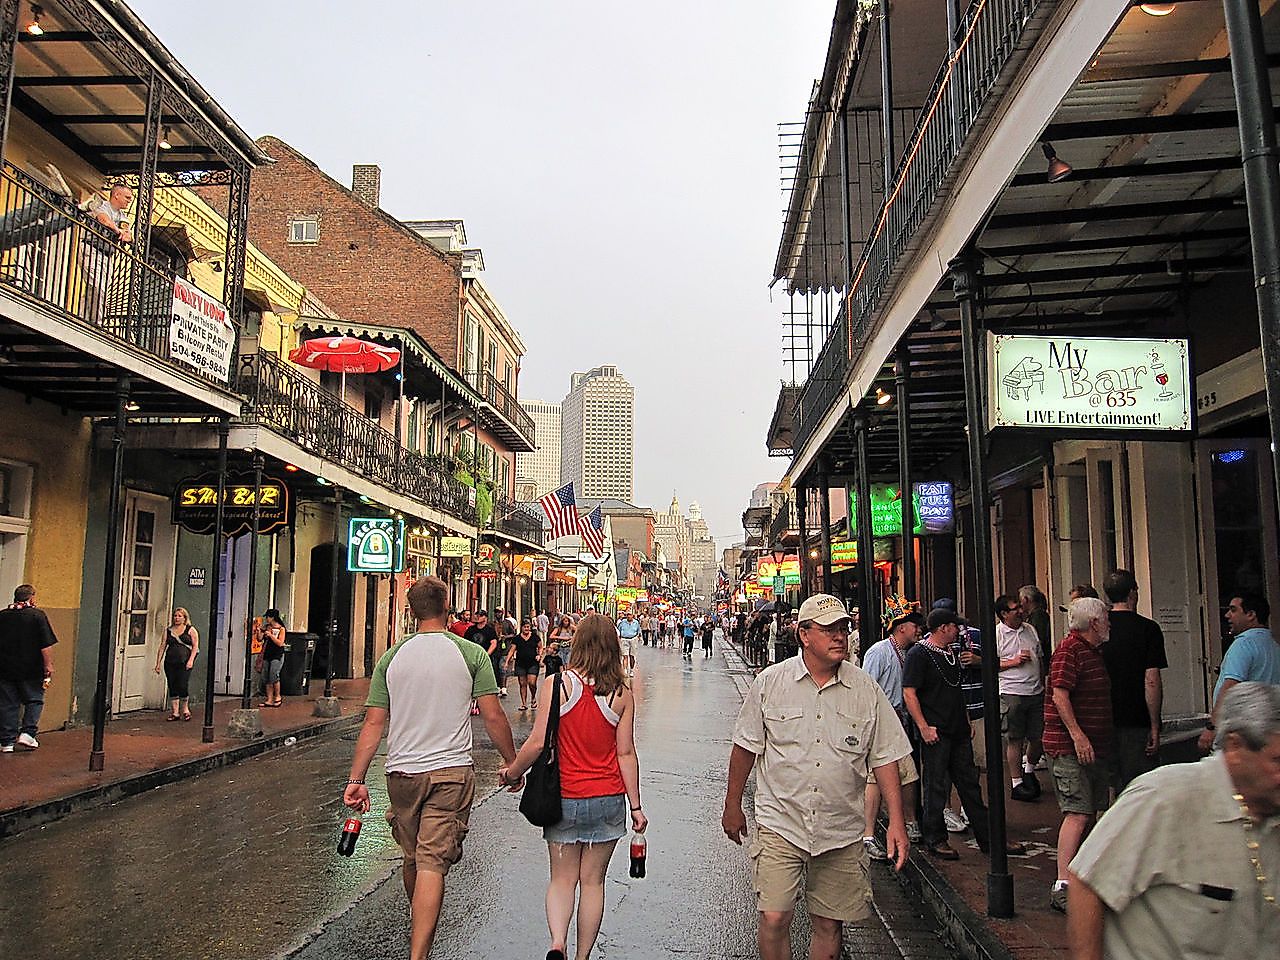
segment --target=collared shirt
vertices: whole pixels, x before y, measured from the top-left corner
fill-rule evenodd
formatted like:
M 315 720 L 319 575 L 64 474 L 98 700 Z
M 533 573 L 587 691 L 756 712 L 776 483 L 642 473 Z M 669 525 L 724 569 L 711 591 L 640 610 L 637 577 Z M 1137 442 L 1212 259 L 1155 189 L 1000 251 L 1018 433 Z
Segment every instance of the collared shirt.
M 819 689 L 799 655 L 765 669 L 755 680 L 738 716 L 732 742 L 758 756 L 755 804 L 757 825 L 771 829 L 813 856 L 858 842 L 864 831 L 863 799 L 868 772 L 911 753 L 902 725 L 883 691 L 862 670 L 842 660 L 836 676 Z
M 1104 919 L 1104 953 L 1108 960 L 1179 960 L 1214 957 L 1223 960 L 1254 960 L 1275 956 L 1280 937 L 1280 909 L 1263 901 L 1246 845 L 1250 836 L 1260 844 L 1256 852 L 1271 891 L 1276 891 L 1280 868 L 1280 817 L 1273 816 L 1246 832 L 1243 812 L 1232 796 L 1236 791 L 1220 753 L 1195 763 L 1169 765 L 1135 779 L 1089 835 L 1069 867 L 1094 890 L 1107 907 Z
M 1273 684 L 1280 684 L 1280 648 L 1268 627 L 1256 627 L 1244 631 L 1234 639 L 1222 661 L 1219 678 L 1214 691 L 1214 702 L 1219 696 L 1224 680 L 1234 680 L 1238 682 L 1257 681 Z
M 1058 646 L 1053 654 L 1049 680 L 1050 688 L 1064 688 L 1068 693 L 1077 724 L 1088 739 L 1097 757 L 1109 757 L 1114 734 L 1109 677 L 1099 649 L 1073 630 Z M 1050 693 L 1045 696 L 1043 747 L 1046 754 L 1055 757 L 1067 756 L 1076 753 L 1074 743 Z
M 1033 654 L 1030 660 L 1017 666 L 999 671 L 999 691 L 1003 694 L 1029 696 L 1044 692 L 1041 661 L 1041 642 L 1033 626 L 1024 622 L 1015 631 L 1002 622 L 998 622 L 995 628 L 997 656 L 1003 660 L 1015 659 L 1023 649 Z
M 904 653 L 898 649 L 891 639 L 887 638 L 874 644 L 868 649 L 864 658 L 862 668 L 877 684 L 885 693 L 893 707 L 901 713 L 903 709 L 902 676 Z

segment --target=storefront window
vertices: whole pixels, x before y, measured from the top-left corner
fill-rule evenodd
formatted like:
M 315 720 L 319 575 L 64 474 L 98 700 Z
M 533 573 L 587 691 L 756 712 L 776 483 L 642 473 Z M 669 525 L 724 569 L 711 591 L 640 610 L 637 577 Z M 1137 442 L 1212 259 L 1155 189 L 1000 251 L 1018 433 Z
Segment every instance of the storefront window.
M 1210 476 L 1215 536 L 1219 611 L 1221 617 L 1232 597 L 1244 589 L 1266 593 L 1266 576 L 1257 453 L 1249 449 L 1215 451 L 1210 457 Z
M 1115 499 L 1114 466 L 1111 460 L 1098 460 L 1099 489 L 1101 494 L 1101 532 L 1106 561 L 1110 570 L 1120 566 L 1117 537 Z

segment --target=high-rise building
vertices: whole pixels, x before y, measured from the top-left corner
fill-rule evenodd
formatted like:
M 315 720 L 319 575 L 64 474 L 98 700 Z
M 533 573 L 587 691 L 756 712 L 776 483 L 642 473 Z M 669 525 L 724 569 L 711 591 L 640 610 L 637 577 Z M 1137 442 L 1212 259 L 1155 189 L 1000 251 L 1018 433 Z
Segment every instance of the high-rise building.
M 630 502 L 632 498 L 634 465 L 634 388 L 618 371 L 617 366 L 607 365 L 572 374 L 570 391 L 561 404 L 561 440 L 560 483 L 574 482 L 577 497 L 587 499 L 615 499 Z
M 529 453 L 517 453 L 516 458 L 516 474 L 517 486 L 527 493 L 532 485 L 533 496 L 527 500 L 534 500 L 561 486 L 561 404 L 536 400 L 521 400 L 520 405 L 534 422 L 537 449 Z

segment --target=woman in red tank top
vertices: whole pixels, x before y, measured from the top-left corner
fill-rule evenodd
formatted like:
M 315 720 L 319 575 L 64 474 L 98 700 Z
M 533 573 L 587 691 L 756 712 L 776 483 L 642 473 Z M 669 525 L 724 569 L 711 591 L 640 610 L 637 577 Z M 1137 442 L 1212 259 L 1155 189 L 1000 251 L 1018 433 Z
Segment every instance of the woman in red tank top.
M 567 936 L 576 897 L 578 902 L 576 958 L 586 960 L 598 936 L 604 912 L 604 879 L 616 842 L 625 835 L 628 806 L 633 830 L 644 832 L 648 823 L 640 805 L 638 757 L 634 745 L 634 700 L 621 667 L 621 649 L 615 625 L 607 616 L 589 613 L 576 627 L 567 668 L 563 671 L 558 739 L 563 821 L 542 831 L 549 847 L 550 881 L 546 896 L 547 921 L 551 939 L 547 960 L 564 960 Z M 533 730 L 510 767 L 499 772 L 503 783 L 517 783 L 542 750 L 551 706 L 553 677 L 546 678 L 538 695 L 538 710 Z

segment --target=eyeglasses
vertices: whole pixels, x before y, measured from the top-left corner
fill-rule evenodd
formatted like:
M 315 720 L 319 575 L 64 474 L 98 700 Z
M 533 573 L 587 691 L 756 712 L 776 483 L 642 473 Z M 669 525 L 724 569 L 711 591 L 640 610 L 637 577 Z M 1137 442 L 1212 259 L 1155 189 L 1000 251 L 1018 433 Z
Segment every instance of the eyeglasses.
M 1021 608 L 1017 606 L 1011 606 L 1013 607 L 1008 607 L 1001 611 L 1002 613 L 1009 614 L 1019 612 L 1021 612 Z

